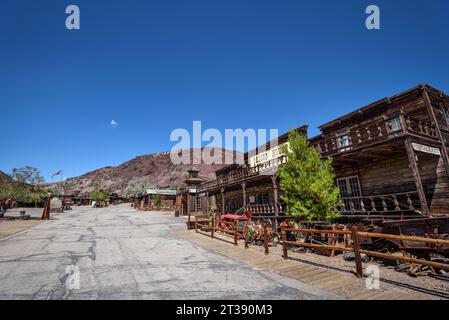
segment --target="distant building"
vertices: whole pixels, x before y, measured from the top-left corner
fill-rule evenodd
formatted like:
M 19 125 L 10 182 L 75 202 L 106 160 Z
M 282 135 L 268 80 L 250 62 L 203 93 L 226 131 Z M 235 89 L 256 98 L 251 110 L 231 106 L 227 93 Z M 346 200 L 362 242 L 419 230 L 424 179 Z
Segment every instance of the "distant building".
M 143 204 L 150 208 L 159 206 L 159 207 L 168 209 L 172 210 L 175 205 L 177 190 L 171 189 L 147 189 L 144 195 L 141 199 L 143 202 Z M 161 204 L 156 204 L 154 200 L 155 196 L 159 196 L 161 200 Z

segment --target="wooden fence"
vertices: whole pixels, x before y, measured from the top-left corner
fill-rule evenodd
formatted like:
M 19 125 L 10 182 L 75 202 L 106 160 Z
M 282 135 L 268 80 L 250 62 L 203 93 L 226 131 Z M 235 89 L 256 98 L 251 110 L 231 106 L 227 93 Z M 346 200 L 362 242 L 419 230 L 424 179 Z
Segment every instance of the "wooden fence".
M 361 278 L 363 275 L 361 255 L 362 253 L 367 255 L 384 259 L 412 263 L 440 269 L 449 270 L 449 264 L 402 256 L 361 249 L 360 246 L 360 237 L 376 238 L 389 239 L 401 241 L 407 241 L 420 242 L 430 244 L 445 245 L 449 245 L 449 240 L 412 236 L 408 236 L 385 234 L 358 231 L 357 227 L 353 226 L 351 230 L 320 230 L 312 229 L 290 228 L 281 227 L 281 234 L 283 249 L 283 258 L 288 259 L 288 245 L 310 248 L 333 250 L 348 252 L 354 252 L 355 257 L 356 271 L 357 277 Z M 352 240 L 352 246 L 333 244 L 319 244 L 291 241 L 287 241 L 287 232 L 297 232 L 313 234 L 340 235 L 350 235 Z
M 323 230 L 299 228 L 293 228 L 281 227 L 282 251 L 282 255 L 284 259 L 288 259 L 288 247 L 293 246 L 318 249 L 322 249 L 331 251 L 354 252 L 354 256 L 356 269 L 356 274 L 359 278 L 363 277 L 362 261 L 361 254 L 388 260 L 398 261 L 416 264 L 444 270 L 449 270 L 449 264 L 403 256 L 362 249 L 360 246 L 360 238 L 375 238 L 395 240 L 403 242 L 418 242 L 436 245 L 445 245 L 449 246 L 449 240 L 431 238 L 415 236 L 408 236 L 387 234 L 359 231 L 355 225 L 351 230 Z M 231 222 L 227 221 L 216 221 L 215 217 L 201 216 L 195 216 L 195 232 L 210 232 L 211 239 L 216 238 L 216 232 L 224 233 L 233 237 L 233 244 L 237 247 L 239 235 L 237 220 Z M 309 242 L 287 241 L 287 232 L 295 232 L 309 234 L 317 234 L 329 236 L 332 240 L 337 238 L 334 236 L 342 235 L 350 238 L 352 242 L 346 241 L 341 244 L 335 241 L 329 241 L 328 244 L 320 244 Z M 265 223 L 263 227 L 263 234 L 262 238 L 265 256 L 269 254 L 269 244 L 268 227 Z M 243 234 L 245 244 L 245 248 L 249 248 L 248 231 L 248 223 L 245 223 Z M 226 228 L 222 228 L 221 225 L 226 225 Z
M 233 236 L 233 242 L 236 247 L 238 244 L 238 239 L 237 220 L 232 222 L 222 221 L 218 221 L 218 224 L 223 224 L 231 228 L 222 229 L 218 226 L 214 216 L 206 218 L 198 217 L 200 216 L 195 216 L 195 230 L 198 234 L 199 230 L 206 231 L 210 231 L 210 236 L 213 240 L 215 237 L 215 232 L 219 232 L 231 235 Z

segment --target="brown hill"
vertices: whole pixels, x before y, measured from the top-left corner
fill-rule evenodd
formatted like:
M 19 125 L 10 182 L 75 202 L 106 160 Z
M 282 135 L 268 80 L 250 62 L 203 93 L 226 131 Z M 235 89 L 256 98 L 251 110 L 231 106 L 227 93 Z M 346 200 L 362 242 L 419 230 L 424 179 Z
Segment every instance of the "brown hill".
M 3 172 L 1 170 L 0 172 L 0 181 L 11 181 L 11 177 Z
M 78 177 L 67 179 L 65 186 L 65 193 L 73 195 L 85 195 L 97 190 L 101 189 L 111 193 L 122 195 L 125 188 L 130 180 L 137 177 L 143 177 L 148 179 L 150 183 L 162 188 L 167 187 L 177 187 L 181 186 L 186 178 L 186 172 L 193 166 L 188 164 L 172 164 L 169 151 L 155 154 L 139 156 L 116 167 L 106 167 L 90 172 Z M 205 180 L 215 179 L 215 171 L 223 167 L 225 165 L 218 165 L 196 164 L 194 165 L 199 171 L 199 176 Z M 231 151 L 226 151 L 228 156 Z M 225 156 L 225 150 L 221 153 Z

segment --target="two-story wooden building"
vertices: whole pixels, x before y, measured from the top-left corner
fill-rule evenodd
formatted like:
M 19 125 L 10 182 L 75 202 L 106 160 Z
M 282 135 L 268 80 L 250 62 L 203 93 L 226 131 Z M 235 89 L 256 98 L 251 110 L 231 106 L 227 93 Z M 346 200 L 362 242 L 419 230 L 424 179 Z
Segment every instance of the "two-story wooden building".
M 281 153 L 281 149 L 288 143 L 288 133 L 279 136 L 276 140 L 269 141 L 264 146 L 248 152 L 244 154 L 244 164 L 232 164 L 216 171 L 216 180 L 208 181 L 201 184 L 198 188 L 197 197 L 197 205 L 196 210 L 204 212 L 208 212 L 211 204 L 211 197 L 215 198 L 215 202 L 218 213 L 234 213 L 240 210 L 250 211 L 255 216 L 261 215 L 266 216 L 278 216 L 283 213 L 285 207 L 280 200 L 279 193 L 279 182 L 277 176 L 277 167 L 286 161 L 286 157 Z M 302 126 L 296 129 L 298 132 L 307 136 L 307 126 Z
M 308 140 L 317 148 L 323 158 L 332 157 L 336 176 L 336 183 L 340 190 L 343 204 L 340 210 L 344 217 L 365 218 L 406 218 L 433 215 L 449 215 L 449 98 L 445 93 L 425 84 L 416 87 L 391 97 L 382 99 L 320 126 L 321 134 Z M 245 154 L 245 165 L 232 164 L 216 171 L 216 180 L 200 183 L 195 190 L 194 205 L 189 205 L 189 212 L 209 212 L 212 196 L 219 212 L 235 212 L 243 208 L 255 215 L 278 216 L 283 214 L 285 207 L 280 200 L 280 190 L 276 170 L 277 166 L 288 160 L 279 152 L 279 148 L 288 142 L 288 133 L 278 137 L 278 143 L 274 148 L 267 142 L 266 149 Z M 296 129 L 307 136 L 307 126 L 303 126 Z
M 448 160 L 449 134 L 449 98 L 446 94 L 427 85 L 423 84 L 394 96 L 380 100 L 320 126 L 321 134 L 311 139 L 311 144 L 317 147 L 323 157 L 332 157 L 336 176 L 336 183 L 340 189 L 343 205 L 339 210 L 345 215 L 356 217 L 376 216 L 393 218 L 449 214 L 449 164 Z

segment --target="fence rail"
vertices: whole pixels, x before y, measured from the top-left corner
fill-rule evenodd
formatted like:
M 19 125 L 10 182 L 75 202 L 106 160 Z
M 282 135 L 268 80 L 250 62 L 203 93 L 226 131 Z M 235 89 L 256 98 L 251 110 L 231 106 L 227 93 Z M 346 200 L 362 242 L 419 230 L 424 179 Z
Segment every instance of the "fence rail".
M 202 218 L 195 215 L 195 232 L 199 233 L 199 226 L 204 232 L 204 229 L 210 229 L 210 236 L 213 240 L 215 237 L 215 232 L 219 232 L 228 234 L 233 236 L 233 242 L 236 247 L 238 244 L 238 237 L 237 220 L 232 222 L 226 221 L 216 221 L 215 216 L 208 218 Z M 218 224 L 224 224 L 231 227 L 229 229 L 224 229 L 216 225 Z
M 289 246 L 293 246 L 326 250 L 348 252 L 354 252 L 356 270 L 356 274 L 359 278 L 363 277 L 363 272 L 361 254 L 388 260 L 399 261 L 426 266 L 438 269 L 449 270 L 449 264 L 410 257 L 402 256 L 374 251 L 360 248 L 360 238 L 375 238 L 395 240 L 402 242 L 420 242 L 422 243 L 443 246 L 449 246 L 449 240 L 415 236 L 407 236 L 359 231 L 355 225 L 351 230 L 326 229 L 320 230 L 316 229 L 296 228 L 281 226 L 282 253 L 283 259 L 288 259 L 288 254 Z M 233 244 L 237 247 L 239 235 L 238 226 L 238 221 L 216 221 L 215 216 L 209 217 L 195 216 L 195 231 L 199 233 L 199 230 L 209 232 L 211 239 L 216 238 L 215 233 L 220 232 L 233 236 Z M 287 238 L 287 232 L 292 232 L 310 234 L 330 235 L 332 240 L 325 244 L 311 243 L 314 241 L 307 242 L 289 241 Z M 269 244 L 268 225 L 264 223 L 260 239 L 263 243 L 265 256 L 269 254 Z M 249 224 L 246 222 L 243 231 L 243 236 L 245 248 L 249 248 L 250 242 L 248 238 L 249 230 Z M 351 242 L 345 240 L 343 244 L 338 243 L 338 237 L 334 236 L 345 236 L 345 239 L 351 239 Z M 221 226 L 226 225 L 226 228 Z
M 390 239 L 402 241 L 422 242 L 424 243 L 442 245 L 449 245 L 449 240 L 412 236 L 407 236 L 375 233 L 358 231 L 357 227 L 354 226 L 351 230 L 323 230 L 309 229 L 289 228 L 281 227 L 281 233 L 283 249 L 283 258 L 288 260 L 288 245 L 292 245 L 301 247 L 334 250 L 350 252 L 354 252 L 356 267 L 356 273 L 359 278 L 363 277 L 363 274 L 361 258 L 362 253 L 367 255 L 384 259 L 405 262 L 412 263 L 439 269 L 449 270 L 449 264 L 408 257 L 362 249 L 360 247 L 360 237 Z M 347 235 L 351 235 L 352 246 L 341 245 L 319 244 L 307 243 L 292 241 L 287 241 L 287 232 L 297 232 L 315 234 Z

